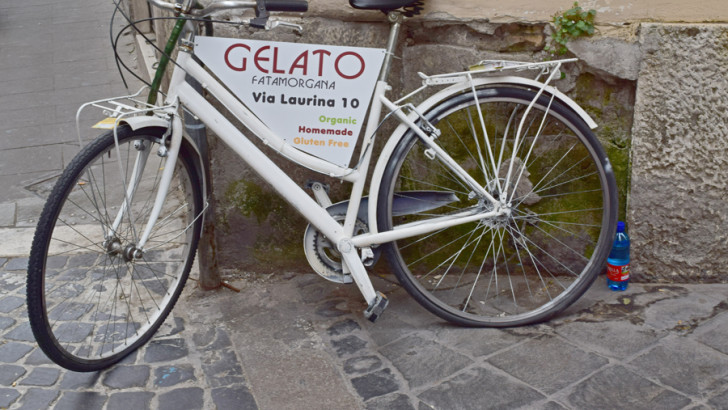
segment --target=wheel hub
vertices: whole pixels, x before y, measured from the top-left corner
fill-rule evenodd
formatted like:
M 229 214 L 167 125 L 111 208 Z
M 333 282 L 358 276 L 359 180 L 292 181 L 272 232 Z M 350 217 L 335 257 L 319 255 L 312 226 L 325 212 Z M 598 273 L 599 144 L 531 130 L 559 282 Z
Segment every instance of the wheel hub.
M 122 257 L 127 263 L 135 259 L 140 259 L 143 255 L 143 251 L 137 248 L 135 244 L 129 244 L 124 246 L 119 238 L 115 237 L 104 241 L 103 245 L 108 255 L 114 257 Z

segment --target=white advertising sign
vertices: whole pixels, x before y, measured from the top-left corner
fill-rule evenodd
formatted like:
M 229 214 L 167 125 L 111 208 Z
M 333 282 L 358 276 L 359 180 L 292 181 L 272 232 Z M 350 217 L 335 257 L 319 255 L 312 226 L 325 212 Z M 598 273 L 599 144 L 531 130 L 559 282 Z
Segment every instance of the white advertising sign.
M 360 132 L 385 53 L 384 49 L 289 43 L 199 36 L 195 40 L 195 53 L 206 66 L 253 112 L 273 131 L 294 147 L 341 166 L 348 166 Z

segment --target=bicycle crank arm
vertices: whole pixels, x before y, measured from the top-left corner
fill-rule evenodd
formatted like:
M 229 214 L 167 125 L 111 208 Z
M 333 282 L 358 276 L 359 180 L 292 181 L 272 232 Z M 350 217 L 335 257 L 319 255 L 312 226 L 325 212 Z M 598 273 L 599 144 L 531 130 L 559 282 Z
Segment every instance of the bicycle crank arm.
M 338 245 L 338 249 L 341 254 L 344 264 L 345 272 L 347 267 L 354 281 L 362 294 L 368 305 L 367 309 L 364 312 L 364 316 L 368 319 L 373 322 L 379 318 L 388 304 L 388 299 L 380 292 L 375 291 L 364 266 L 355 248 L 350 239 L 342 239 Z

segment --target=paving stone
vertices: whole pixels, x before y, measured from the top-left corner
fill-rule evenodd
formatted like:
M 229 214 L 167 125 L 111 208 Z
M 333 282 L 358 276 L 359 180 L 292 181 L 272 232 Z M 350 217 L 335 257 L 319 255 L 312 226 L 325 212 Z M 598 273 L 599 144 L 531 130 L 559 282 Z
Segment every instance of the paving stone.
M 324 303 L 317 307 L 316 314 L 323 317 L 328 318 L 332 318 L 342 316 L 351 313 L 346 307 L 346 300 L 337 299 L 324 302 Z
M 25 304 L 25 299 L 17 296 L 7 296 L 0 299 L 0 313 L 8 313 L 12 311 Z
M 135 387 L 142 387 L 146 386 L 150 374 L 150 370 L 149 366 L 143 365 L 137 366 L 115 366 L 105 374 L 103 379 L 102 384 L 108 387 L 118 389 L 123 389 Z
M 213 389 L 211 393 L 213 402 L 218 409 L 239 409 L 254 410 L 258 408 L 257 403 L 247 387 L 242 385 L 227 387 Z
M 0 388 L 0 408 L 6 409 L 7 408 L 16 401 L 19 396 L 20 398 L 20 393 L 16 389 Z
M 79 254 L 71 256 L 68 261 L 68 267 L 88 267 L 93 266 L 98 258 L 98 254 L 94 253 L 85 253 L 83 254 Z
M 691 340 L 681 337 L 674 337 L 663 341 L 659 346 L 633 360 L 628 364 L 635 366 L 640 374 L 656 379 L 662 383 L 687 394 L 699 397 L 703 396 L 721 387 L 721 383 L 728 374 L 728 357 Z
M 551 401 L 547 403 L 540 409 L 545 410 L 568 410 L 567 408 L 560 404 L 553 401 Z
M 3 337 L 10 340 L 20 341 L 35 342 L 35 338 L 30 327 L 29 322 L 24 322 L 19 325 L 12 330 L 4 334 Z
M 691 403 L 690 399 L 672 391 L 666 389 L 652 382 L 621 366 L 615 366 L 603 370 L 576 386 L 573 393 L 568 396 L 568 400 L 573 407 L 578 409 L 595 408 L 615 408 L 635 410 L 646 410 L 659 409 L 664 410 L 681 409 Z
M 357 330 L 360 330 L 361 328 L 358 323 L 350 319 L 346 319 L 346 320 L 338 322 L 334 324 L 327 329 L 327 333 L 331 336 L 340 336 L 351 333 Z
M 455 409 L 498 409 L 527 407 L 530 405 L 545 398 L 541 393 L 523 384 L 496 373 L 492 370 L 483 368 L 473 368 L 464 371 L 454 377 L 427 390 L 417 397 L 430 408 Z
M 133 351 L 126 356 L 120 361 L 116 364 L 119 365 L 131 365 L 136 364 L 136 360 L 138 356 L 139 351 L 138 349 Z
M 27 344 L 15 342 L 10 342 L 0 345 L 0 362 L 11 363 L 17 362 L 21 358 L 33 349 L 33 347 Z
M 39 365 L 50 365 L 54 364 L 45 354 L 40 348 L 36 348 L 30 355 L 28 355 L 24 363 L 26 365 L 36 366 Z
M 51 386 L 56 383 L 60 375 L 60 370 L 55 368 L 36 367 L 31 372 L 31 373 L 20 382 L 21 385 L 42 386 Z
M 127 410 L 131 409 L 136 410 L 143 410 L 151 408 L 151 401 L 155 394 L 151 392 L 135 392 L 121 392 L 112 394 L 109 398 L 106 408 L 106 410 Z
M 63 268 L 66 264 L 69 258 L 68 256 L 60 255 L 49 256 L 46 260 L 46 269 L 56 270 Z
M 13 326 L 16 322 L 15 320 L 9 317 L 1 316 L 0 317 L 0 331 L 7 329 L 8 327 Z
M 723 313 L 712 320 L 700 326 L 695 332 L 697 340 L 725 354 L 728 354 L 728 326 L 725 325 L 728 323 L 728 313 Z
M 367 344 L 367 342 L 356 336 L 351 335 L 338 340 L 334 340 L 331 342 L 338 356 L 342 357 L 343 356 L 355 354 L 365 348 Z
M 94 325 L 90 323 L 70 322 L 62 323 L 54 330 L 55 335 L 60 342 L 65 343 L 77 343 L 83 341 L 90 335 L 94 328 Z
M 354 388 L 364 401 L 368 400 L 374 397 L 382 396 L 393 392 L 399 390 L 400 387 L 391 369 L 382 369 L 382 370 L 363 376 L 353 378 L 351 381 Z
M 13 291 L 17 294 L 21 294 L 22 289 L 24 289 L 26 278 L 25 272 L 16 271 L 14 272 L 0 272 L 0 290 L 2 290 L 6 293 L 9 293 Z
M 344 371 L 348 374 L 355 375 L 359 375 L 368 373 L 378 369 L 382 366 L 382 362 L 380 358 L 376 356 L 371 355 L 367 356 L 353 358 L 349 359 L 344 362 Z
M 716 410 L 728 410 L 728 391 L 725 392 L 713 398 L 707 403 L 713 406 Z
M 547 393 L 553 393 L 599 369 L 608 363 L 607 359 L 592 353 L 588 353 L 569 344 L 557 337 L 547 337 L 529 341 L 503 353 L 497 355 L 489 359 L 490 363 L 532 386 Z
M 580 346 L 587 346 L 592 350 L 611 357 L 622 358 L 629 357 L 655 344 L 667 334 L 644 326 L 639 326 L 626 321 L 610 321 L 606 322 L 574 322 L 558 327 L 556 332 L 566 339 Z
M 31 388 L 25 393 L 19 403 L 22 405 L 18 409 L 43 409 L 50 408 L 50 404 L 59 396 L 60 392 L 56 390 L 48 390 L 35 388 Z
M 175 339 L 154 340 L 149 343 L 146 349 L 144 360 L 149 363 L 170 361 L 184 357 L 188 355 L 188 349 L 185 340 L 180 338 Z
M 2 266 L 6 263 L 8 259 L 3 257 L 0 257 L 0 268 L 2 268 Z
M 645 313 L 645 324 L 660 330 L 666 330 L 673 329 L 683 324 L 688 324 L 696 320 L 700 320 L 711 316 L 714 308 L 717 303 L 711 300 L 694 298 L 689 294 L 682 297 L 664 300 L 655 303 L 646 308 Z
M 176 335 L 181 333 L 185 330 L 184 319 L 179 317 L 173 317 L 167 319 L 160 327 L 156 333 L 156 338 L 162 338 Z
M 6 272 L 0 272 L 2 276 L 0 279 L 0 289 L 7 293 L 14 291 L 18 294 L 21 293 L 25 285 L 25 275 L 21 272 L 14 272 L 10 273 Z
M 376 323 L 372 323 L 368 321 L 363 322 L 362 326 L 369 336 L 378 346 L 384 346 L 413 332 L 426 328 L 428 326 L 416 327 L 400 319 L 396 314 L 389 311 L 378 319 Z M 399 310 L 400 305 L 397 301 L 393 301 L 390 294 L 390 305 L 397 305 Z M 410 300 L 402 300 L 406 303 L 410 303 Z
M 29 258 L 25 257 L 18 258 L 13 258 L 8 261 L 6 267 L 5 265 L 5 270 L 14 271 L 18 270 L 23 271 L 27 270 Z
M 244 383 L 245 381 L 242 368 L 234 350 L 230 349 L 226 349 L 221 351 L 210 352 L 203 360 L 202 367 L 208 382 L 211 387 L 221 387 Z
M 476 357 L 485 356 L 498 351 L 504 348 L 512 346 L 523 339 L 514 335 L 505 330 L 497 329 L 464 328 L 460 327 L 443 327 L 437 331 L 434 338 L 438 343 L 458 351 L 466 352 L 470 355 Z
M 164 410 L 197 409 L 203 409 L 203 398 L 204 390 L 198 387 L 192 387 L 190 388 L 186 388 L 176 389 L 160 395 L 158 397 L 158 410 Z
M 178 366 L 163 366 L 155 369 L 154 375 L 155 373 L 154 385 L 160 387 L 170 387 L 190 380 L 195 382 L 197 379 L 194 374 L 194 368 L 189 365 L 180 365 Z
M 19 378 L 26 373 L 26 369 L 21 366 L 11 365 L 0 365 L 0 385 L 9 386 Z
M 472 360 L 440 344 L 413 335 L 393 343 L 381 349 L 381 353 L 390 360 L 405 378 L 411 387 L 417 387 L 438 381 L 472 364 Z
M 401 394 L 394 394 L 375 398 L 374 398 L 366 402 L 365 410 L 414 410 L 415 408 L 408 396 Z
M 66 372 L 61 381 L 60 388 L 66 390 L 76 390 L 92 388 L 97 382 L 101 376 L 101 373 L 97 372 L 82 373 L 80 372 Z
M 64 392 L 59 400 L 54 407 L 54 410 L 101 410 L 107 400 L 107 396 L 101 393 L 95 392 Z

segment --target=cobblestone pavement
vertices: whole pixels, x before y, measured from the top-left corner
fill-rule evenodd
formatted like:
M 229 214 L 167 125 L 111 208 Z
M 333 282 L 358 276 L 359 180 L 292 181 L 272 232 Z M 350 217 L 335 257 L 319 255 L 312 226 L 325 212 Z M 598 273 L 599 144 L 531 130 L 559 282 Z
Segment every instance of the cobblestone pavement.
M 728 285 L 632 285 L 626 293 L 606 291 L 602 278 L 575 306 L 547 324 L 504 330 L 459 328 L 444 323 L 421 308 L 388 278 L 375 278 L 375 286 L 389 294 L 391 306 L 375 325 L 363 319 L 361 313 L 365 306 L 355 287 L 332 284 L 312 274 L 244 275 L 230 276 L 230 284 L 242 290 L 200 291 L 192 279 L 169 319 L 151 342 L 111 369 L 92 373 L 72 373 L 52 364 L 36 346 L 26 318 L 24 288 L 26 257 L 0 258 L 0 408 L 117 409 L 201 409 L 205 408 L 276 409 L 427 409 L 522 408 L 727 409 L 728 401 Z

